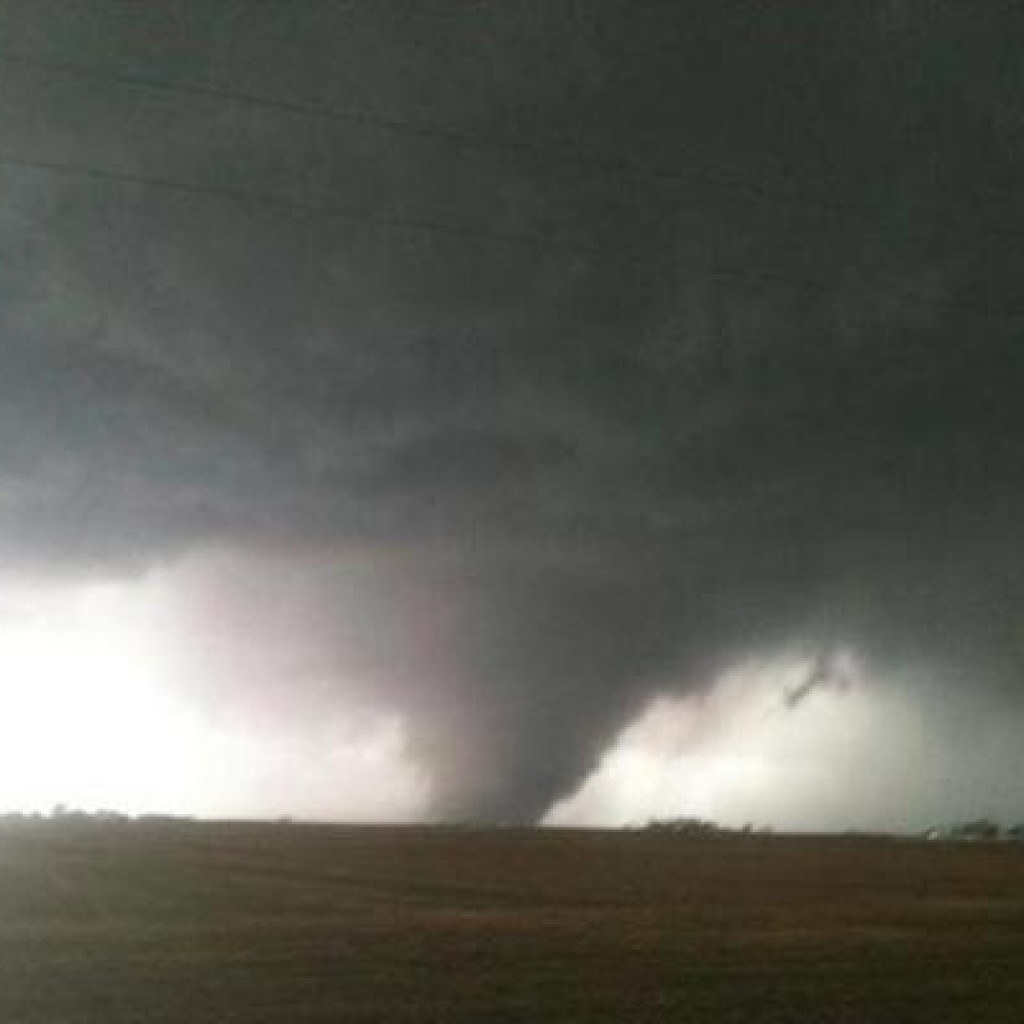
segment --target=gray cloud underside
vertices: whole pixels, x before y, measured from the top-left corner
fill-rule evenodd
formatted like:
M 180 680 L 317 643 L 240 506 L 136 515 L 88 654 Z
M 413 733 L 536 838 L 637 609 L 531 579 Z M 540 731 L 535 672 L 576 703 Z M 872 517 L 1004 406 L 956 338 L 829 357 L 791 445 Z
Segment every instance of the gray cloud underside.
M 359 568 L 374 621 L 315 614 L 310 646 L 330 656 L 336 634 L 355 634 L 381 699 L 415 710 L 417 742 L 439 776 L 439 813 L 533 816 L 581 777 L 610 736 L 658 685 L 697 686 L 737 654 L 781 645 L 849 643 L 890 665 L 928 666 L 944 680 L 1016 702 L 1024 644 L 1020 566 L 1024 228 L 1018 15 L 956 4 L 883 3 L 816 10 L 738 5 L 329 5 L 207 5 L 79 5 L 0 2 L 0 37 L 11 50 L 448 127 L 467 134 L 693 173 L 690 181 L 579 168 L 387 132 L 0 65 L 0 150 L 26 159 L 74 163 L 344 206 L 372 219 L 426 219 L 471 229 L 461 236 L 7 168 L 0 171 L 0 543 L 5 560 L 56 572 L 133 572 L 199 546 L 387 553 L 384 567 Z M 410 626 L 409 589 L 452 610 L 443 653 Z M 473 225 L 562 241 L 533 246 L 472 237 Z M 265 679 L 307 703 L 301 681 Z

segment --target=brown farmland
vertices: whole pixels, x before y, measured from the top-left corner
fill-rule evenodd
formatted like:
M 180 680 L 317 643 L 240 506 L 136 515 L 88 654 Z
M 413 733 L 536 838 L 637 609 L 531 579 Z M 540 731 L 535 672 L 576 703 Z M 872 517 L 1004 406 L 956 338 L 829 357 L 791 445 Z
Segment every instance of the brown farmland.
M 642 833 L 320 827 L 299 825 L 117 824 L 54 822 L 0 827 L 0 1020 L 6 1024 L 75 1024 L 79 1022 L 231 1022 L 470 1021 L 901 1022 L 1024 1022 L 1024 847 L 1012 844 L 951 844 L 879 839 L 752 836 L 688 837 Z

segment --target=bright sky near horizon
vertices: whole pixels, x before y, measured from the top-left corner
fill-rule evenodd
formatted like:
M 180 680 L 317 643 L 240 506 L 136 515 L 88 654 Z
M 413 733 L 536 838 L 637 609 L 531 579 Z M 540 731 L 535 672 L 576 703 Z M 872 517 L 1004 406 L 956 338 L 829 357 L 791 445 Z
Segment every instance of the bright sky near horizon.
M 181 674 L 180 646 L 189 640 L 177 634 L 167 606 L 168 580 L 156 577 L 117 584 L 77 583 L 0 587 L 0 810 L 48 811 L 58 804 L 85 810 L 110 809 L 125 813 L 173 813 L 231 817 L 288 815 L 352 820 L 409 819 L 425 814 L 427 793 L 423 772 L 406 762 L 403 724 L 396 715 L 358 716 L 312 739 L 298 731 L 263 734 L 229 715 L 215 722 L 190 695 Z

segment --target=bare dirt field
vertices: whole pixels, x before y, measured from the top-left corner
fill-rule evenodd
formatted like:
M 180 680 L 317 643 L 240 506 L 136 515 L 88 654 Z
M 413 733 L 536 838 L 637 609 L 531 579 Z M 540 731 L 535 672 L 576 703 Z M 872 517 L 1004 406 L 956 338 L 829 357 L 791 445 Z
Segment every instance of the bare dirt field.
M 1024 1022 L 1024 847 L 1011 844 L 951 844 L 879 839 L 760 836 L 683 837 L 645 833 L 369 828 L 290 825 L 43 823 L 0 827 L 0 1020 L 5 1024 L 75 1024 L 79 1022 L 236 1022 L 461 1021 L 901 1022 Z

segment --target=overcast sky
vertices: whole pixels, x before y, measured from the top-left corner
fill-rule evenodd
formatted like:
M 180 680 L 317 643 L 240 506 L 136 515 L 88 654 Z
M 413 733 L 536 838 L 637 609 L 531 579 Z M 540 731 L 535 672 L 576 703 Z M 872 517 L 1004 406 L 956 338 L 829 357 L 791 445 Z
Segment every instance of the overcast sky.
M 794 827 L 913 822 L 952 814 L 1024 816 L 1023 692 L 1024 181 L 1024 16 L 1014 5 L 904 0 L 851 4 L 559 2 L 163 2 L 0 0 L 0 734 L 0 806 L 61 800 L 227 814 L 616 822 L 675 812 L 781 822 Z

